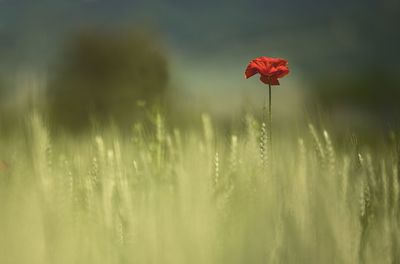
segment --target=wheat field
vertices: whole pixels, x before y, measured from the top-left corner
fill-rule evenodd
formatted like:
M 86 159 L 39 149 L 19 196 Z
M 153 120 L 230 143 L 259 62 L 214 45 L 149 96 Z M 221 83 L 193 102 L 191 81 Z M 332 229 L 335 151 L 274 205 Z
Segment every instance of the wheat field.
M 179 264 L 292 263 L 400 263 L 400 187 L 399 183 L 400 141 L 395 132 L 391 134 L 389 142 L 378 151 L 361 145 L 355 136 L 348 139 L 347 144 L 338 145 L 328 131 L 306 124 L 304 131 L 292 139 L 274 134 L 272 151 L 265 136 L 266 127 L 250 116 L 245 117 L 242 129 L 236 133 L 218 133 L 211 118 L 204 114 L 198 121 L 202 129 L 179 129 L 170 127 L 161 114 L 155 115 L 151 125 L 135 124 L 129 136 L 124 136 L 115 128 L 94 131 L 84 137 L 52 137 L 41 115 L 33 113 L 25 122 L 25 126 L 13 136 L 0 139 L 0 158 L 9 164 L 0 168 L 0 264 L 91 263 Z

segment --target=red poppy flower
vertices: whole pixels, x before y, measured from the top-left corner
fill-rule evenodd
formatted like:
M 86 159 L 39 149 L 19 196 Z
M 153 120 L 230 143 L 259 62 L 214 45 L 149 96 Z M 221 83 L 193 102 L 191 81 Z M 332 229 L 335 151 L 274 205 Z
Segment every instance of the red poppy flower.
M 245 73 L 245 77 L 248 78 L 258 73 L 260 74 L 260 79 L 263 83 L 273 85 L 279 85 L 278 79 L 283 77 L 289 73 L 288 64 L 287 60 L 278 58 L 259 57 L 251 61 L 247 67 Z

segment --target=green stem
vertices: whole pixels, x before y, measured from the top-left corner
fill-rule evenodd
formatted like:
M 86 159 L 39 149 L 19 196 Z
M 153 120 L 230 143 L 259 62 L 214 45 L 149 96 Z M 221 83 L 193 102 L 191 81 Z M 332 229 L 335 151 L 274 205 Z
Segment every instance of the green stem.
M 269 135 L 268 137 L 269 141 L 269 145 L 270 159 L 272 156 L 272 109 L 271 90 L 271 85 L 269 82 L 269 111 L 268 130 Z

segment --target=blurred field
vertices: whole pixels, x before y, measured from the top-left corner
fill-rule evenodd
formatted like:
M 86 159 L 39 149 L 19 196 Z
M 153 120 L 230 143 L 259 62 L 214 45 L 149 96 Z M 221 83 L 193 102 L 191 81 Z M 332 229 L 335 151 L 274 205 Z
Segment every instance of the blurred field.
M 400 67 L 399 48 L 400 0 L 377 1 L 254 1 L 242 0 L 164 1 L 160 0 L 112 1 L 85 0 L 65 1 L 0 0 L 0 264 L 92 264 L 251 264 L 266 263 L 301 264 L 350 263 L 361 264 L 400 263 Z M 267 101 L 268 87 L 257 78 L 245 79 L 244 72 L 249 61 L 260 56 L 288 59 L 290 72 L 272 92 L 273 142 L 266 138 L 270 131 L 261 121 L 265 115 L 261 110 Z
M 94 129 L 86 136 L 50 136 L 47 125 L 38 114 L 32 113 L 21 130 L 0 140 L 0 222 L 0 263 L 139 263 L 171 263 L 176 264 L 203 263 L 400 263 L 400 228 L 399 186 L 400 137 L 393 131 L 387 139 L 382 138 L 379 151 L 360 143 L 354 135 L 344 139 L 344 144 L 339 144 L 324 130 L 305 124 L 292 135 L 274 133 L 273 152 L 269 150 L 258 121 L 250 116 L 242 116 L 245 121 L 229 132 L 219 130 L 208 116 L 204 115 L 196 120 L 198 128 L 177 129 L 171 126 L 166 116 L 154 113 L 148 123 L 137 123 L 128 136 L 119 134 L 118 128 Z

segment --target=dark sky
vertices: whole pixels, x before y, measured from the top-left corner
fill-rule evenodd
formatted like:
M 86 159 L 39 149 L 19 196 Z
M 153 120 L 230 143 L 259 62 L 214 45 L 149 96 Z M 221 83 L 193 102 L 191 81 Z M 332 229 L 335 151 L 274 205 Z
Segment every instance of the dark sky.
M 373 68 L 392 71 L 398 73 L 400 68 L 398 48 L 400 44 L 399 32 L 397 28 L 399 24 L 400 5 L 398 0 L 383 0 L 379 1 L 365 0 L 305 0 L 299 1 L 225 0 L 221 1 L 209 0 L 198 1 L 194 0 L 144 0 L 138 1 L 130 0 L 0 0 L 0 65 L 8 70 L 12 65 L 43 63 L 52 58 L 69 34 L 83 26 L 92 25 L 107 28 L 128 26 L 149 27 L 159 32 L 173 55 L 194 65 L 203 63 L 212 65 L 223 59 L 226 64 L 247 62 L 252 57 L 264 55 L 285 57 L 307 74 L 328 74 L 333 71 L 345 73 Z
M 86 24 L 95 24 L 107 27 L 133 23 L 139 26 L 150 26 L 161 32 L 170 44 L 177 49 L 187 52 L 210 54 L 218 53 L 233 49 L 240 49 L 245 53 L 261 52 L 261 45 L 264 50 L 282 50 L 299 59 L 315 54 L 331 60 L 341 56 L 366 61 L 375 60 L 395 54 L 399 41 L 398 31 L 396 27 L 398 21 L 399 1 L 393 0 L 373 1 L 369 0 L 331 1 L 304 0 L 300 1 L 225 0 L 221 1 L 205 0 L 201 1 L 193 0 L 152 0 L 148 1 L 106 0 L 0 0 L 0 48 L 3 54 L 16 53 L 23 56 L 44 52 L 50 47 L 57 45 L 62 37 L 69 31 Z

